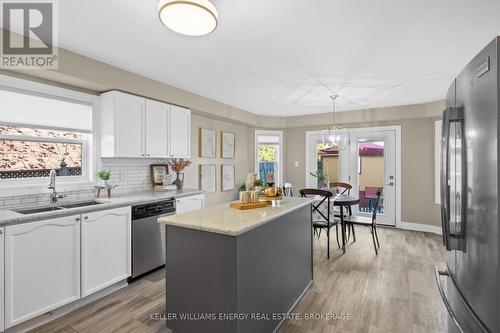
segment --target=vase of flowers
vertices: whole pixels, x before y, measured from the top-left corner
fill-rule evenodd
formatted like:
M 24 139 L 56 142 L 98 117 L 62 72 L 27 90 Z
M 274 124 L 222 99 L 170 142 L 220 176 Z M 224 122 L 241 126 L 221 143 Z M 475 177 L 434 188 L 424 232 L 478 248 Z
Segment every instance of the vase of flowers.
M 179 190 L 183 188 L 184 182 L 184 174 L 182 171 L 193 163 L 189 160 L 185 159 L 173 159 L 168 162 L 168 164 L 172 171 L 176 173 L 176 178 L 173 183 L 174 184 L 176 185 Z M 181 180 L 181 176 L 182 174 L 182 178 Z
M 111 172 L 108 170 L 103 170 L 105 169 L 101 170 L 100 170 L 97 175 L 100 181 L 99 186 L 104 187 L 108 187 L 108 180 L 109 180 L 111 176 Z

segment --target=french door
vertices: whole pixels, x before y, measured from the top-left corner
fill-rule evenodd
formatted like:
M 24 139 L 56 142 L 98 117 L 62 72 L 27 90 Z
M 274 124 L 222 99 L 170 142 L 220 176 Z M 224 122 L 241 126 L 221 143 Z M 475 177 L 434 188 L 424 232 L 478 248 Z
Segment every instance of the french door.
M 399 181 L 396 177 L 396 130 L 378 130 L 352 130 L 349 134 L 349 182 L 353 188 L 351 193 L 359 196 L 360 202 L 358 206 L 353 207 L 353 214 L 359 216 L 364 216 L 368 219 L 371 217 L 375 208 L 377 211 L 377 223 L 392 226 L 396 226 L 396 182 Z M 382 189 L 382 195 L 379 202 L 379 206 L 375 207 L 376 196 L 379 189 Z

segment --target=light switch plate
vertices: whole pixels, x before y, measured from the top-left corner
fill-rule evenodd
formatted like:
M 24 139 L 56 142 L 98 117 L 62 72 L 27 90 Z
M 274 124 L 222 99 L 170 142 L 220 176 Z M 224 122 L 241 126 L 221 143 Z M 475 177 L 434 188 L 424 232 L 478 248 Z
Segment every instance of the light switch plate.
M 295 161 L 295 167 L 299 167 L 299 161 Z

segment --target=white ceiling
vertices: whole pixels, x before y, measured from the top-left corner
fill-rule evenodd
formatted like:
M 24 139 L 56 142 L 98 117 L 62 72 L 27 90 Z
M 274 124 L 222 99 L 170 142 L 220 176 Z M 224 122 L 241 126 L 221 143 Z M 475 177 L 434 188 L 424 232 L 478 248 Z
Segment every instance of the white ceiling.
M 178 35 L 162 25 L 157 17 L 157 0 L 59 0 L 59 45 L 70 50 L 248 111 L 263 115 L 287 116 L 331 112 L 330 94 L 338 93 L 337 111 L 421 103 L 442 99 L 451 81 L 474 55 L 500 32 L 500 0 L 235 0 L 212 0 L 218 10 L 220 20 L 218 30 L 205 37 L 189 37 Z

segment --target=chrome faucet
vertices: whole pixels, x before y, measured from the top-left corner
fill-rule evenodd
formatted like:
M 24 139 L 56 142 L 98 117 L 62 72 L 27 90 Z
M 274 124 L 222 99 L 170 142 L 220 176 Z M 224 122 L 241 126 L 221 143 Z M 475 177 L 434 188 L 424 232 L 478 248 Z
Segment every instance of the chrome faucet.
M 48 189 L 52 189 L 52 193 L 50 197 L 50 200 L 52 204 L 57 204 L 57 201 L 65 197 L 65 195 L 58 194 L 56 191 L 56 172 L 53 168 L 50 172 L 49 176 L 50 180 L 49 182 Z

